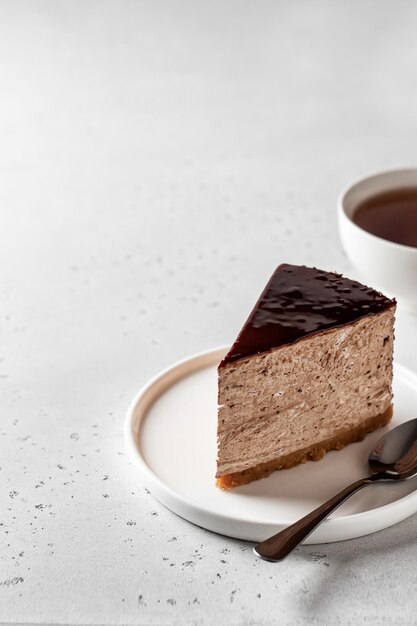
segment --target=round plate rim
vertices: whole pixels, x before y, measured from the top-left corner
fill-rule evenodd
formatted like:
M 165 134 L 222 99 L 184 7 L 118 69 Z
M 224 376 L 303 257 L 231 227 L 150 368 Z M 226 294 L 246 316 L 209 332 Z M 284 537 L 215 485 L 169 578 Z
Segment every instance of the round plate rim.
M 167 485 L 153 472 L 141 454 L 135 440 L 136 412 L 138 407 L 155 386 L 161 383 L 172 374 L 177 374 L 170 383 L 166 383 L 161 390 L 161 394 L 178 380 L 189 373 L 211 365 L 229 349 L 230 345 L 223 345 L 202 351 L 181 359 L 160 371 L 141 387 L 129 405 L 124 423 L 124 439 L 129 458 L 133 461 L 144 477 L 150 481 L 149 486 L 156 490 L 156 494 L 151 492 L 158 501 L 179 516 L 193 523 L 219 534 L 224 534 L 203 523 L 196 522 L 194 515 L 188 516 L 183 513 L 184 508 L 188 511 L 194 511 L 198 514 L 221 522 L 242 524 L 245 526 L 284 527 L 293 522 L 281 519 L 274 525 L 269 522 L 263 523 L 255 520 L 229 514 L 223 515 L 203 506 L 197 501 L 183 496 Z M 333 528 L 339 536 L 344 526 L 349 523 L 349 532 L 343 533 L 347 539 L 369 534 L 388 527 L 405 519 L 417 511 L 413 510 L 388 523 L 378 524 L 370 530 L 358 530 L 361 524 L 365 519 L 368 525 L 373 518 L 380 518 L 385 513 L 398 512 L 399 507 L 417 499 L 417 490 L 398 499 L 370 510 L 325 520 L 320 527 Z M 417 388 L 417 374 L 404 365 L 394 362 L 394 369 L 404 380 L 409 381 Z M 336 538 L 323 541 L 317 540 L 311 543 L 327 543 L 344 539 Z M 152 401 L 140 417 L 142 421 L 151 406 Z M 193 368 L 181 375 L 182 370 L 193 364 Z M 223 533 L 227 536 L 233 536 L 237 538 L 239 534 L 233 534 Z M 174 506 L 177 502 L 182 508 Z M 355 531 L 352 526 L 358 527 Z

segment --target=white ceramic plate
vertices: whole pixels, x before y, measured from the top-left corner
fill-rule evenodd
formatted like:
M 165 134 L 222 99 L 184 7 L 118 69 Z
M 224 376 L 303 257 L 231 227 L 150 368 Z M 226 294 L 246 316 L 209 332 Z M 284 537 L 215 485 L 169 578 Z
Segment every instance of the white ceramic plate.
M 221 348 L 203 353 L 177 363 L 154 378 L 140 391 L 130 406 L 125 423 L 125 441 L 130 458 L 135 462 L 143 483 L 161 503 L 180 516 L 206 529 L 235 538 L 260 541 L 283 528 L 313 509 L 350 483 L 366 475 L 368 454 L 376 442 L 388 429 L 417 416 L 417 376 L 399 364 L 394 366 L 394 417 L 390 425 L 367 436 L 364 441 L 349 446 L 341 451 L 329 452 L 320 462 L 309 462 L 291 469 L 277 472 L 265 479 L 228 491 L 222 491 L 215 486 L 217 406 L 217 365 L 227 348 Z M 307 539 L 305 543 L 324 543 L 354 538 L 377 531 L 399 522 L 417 511 L 417 478 L 401 482 L 370 485 L 347 501 Z

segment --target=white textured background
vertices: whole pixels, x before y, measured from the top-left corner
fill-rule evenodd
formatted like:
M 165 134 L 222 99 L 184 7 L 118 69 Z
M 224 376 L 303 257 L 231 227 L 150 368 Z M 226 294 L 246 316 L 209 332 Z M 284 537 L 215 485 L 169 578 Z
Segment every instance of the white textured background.
M 411 1 L 319 2 L 228 1 L 104 2 L 87 1 L 0 2 L 0 623 L 185 625 L 314 624 L 417 624 L 417 526 L 415 517 L 376 535 L 350 542 L 298 549 L 286 562 L 276 566 L 255 560 L 249 545 L 210 534 L 172 515 L 145 492 L 125 455 L 122 434 L 124 414 L 132 396 L 149 377 L 181 357 L 232 340 L 266 279 L 280 261 L 297 262 L 350 271 L 337 236 L 335 210 L 336 194 L 347 181 L 370 171 L 417 163 L 417 4 Z M 400 314 L 397 332 L 397 359 L 417 369 L 416 320 Z

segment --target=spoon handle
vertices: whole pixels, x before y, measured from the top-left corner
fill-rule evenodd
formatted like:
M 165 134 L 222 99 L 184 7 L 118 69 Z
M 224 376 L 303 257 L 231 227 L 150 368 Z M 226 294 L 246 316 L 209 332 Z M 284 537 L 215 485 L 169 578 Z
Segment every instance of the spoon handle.
M 287 528 L 258 544 L 254 548 L 254 553 L 262 558 L 266 560 L 275 562 L 283 559 L 300 543 L 324 520 L 351 495 L 373 481 L 371 477 L 367 477 L 359 480 L 344 489 L 325 503 L 320 506 Z

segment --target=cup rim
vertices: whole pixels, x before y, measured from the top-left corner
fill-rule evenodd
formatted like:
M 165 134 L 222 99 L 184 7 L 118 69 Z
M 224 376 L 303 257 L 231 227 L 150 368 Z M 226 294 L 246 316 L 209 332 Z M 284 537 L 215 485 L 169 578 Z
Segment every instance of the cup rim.
M 381 177 L 391 174 L 402 173 L 409 173 L 414 172 L 417 176 L 417 166 L 409 166 L 407 167 L 394 168 L 385 170 L 379 170 L 369 174 L 359 177 L 344 185 L 338 195 L 337 200 L 337 207 L 339 215 L 344 217 L 354 228 L 355 230 L 364 234 L 372 239 L 381 242 L 385 245 L 394 249 L 411 251 L 413 253 L 417 254 L 417 249 L 416 247 L 398 243 L 378 236 L 364 229 L 354 222 L 351 216 L 347 212 L 344 206 L 344 200 L 347 194 L 355 187 L 369 180 L 369 179 Z

